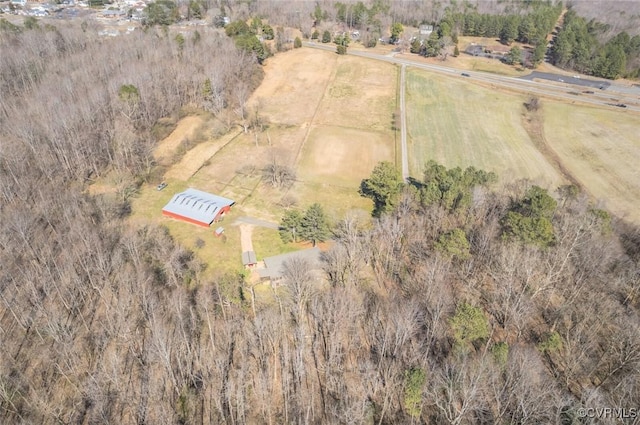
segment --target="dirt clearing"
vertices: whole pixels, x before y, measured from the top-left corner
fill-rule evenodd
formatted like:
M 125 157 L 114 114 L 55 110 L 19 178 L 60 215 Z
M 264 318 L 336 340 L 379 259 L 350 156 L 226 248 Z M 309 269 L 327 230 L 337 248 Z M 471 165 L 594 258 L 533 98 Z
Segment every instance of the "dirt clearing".
M 165 177 L 169 179 L 187 180 L 191 177 L 208 161 L 224 146 L 237 136 L 239 132 L 231 132 L 222 137 L 199 144 L 187 152 L 184 156 L 178 163 L 174 165 L 165 173 Z
M 356 187 L 362 179 L 368 177 L 375 166 L 380 161 L 394 161 L 394 147 L 388 134 L 351 128 L 324 126 L 313 129 L 304 149 L 301 162 L 298 168 L 298 174 L 302 180 L 318 183 L 330 183 L 336 185 L 348 187 Z

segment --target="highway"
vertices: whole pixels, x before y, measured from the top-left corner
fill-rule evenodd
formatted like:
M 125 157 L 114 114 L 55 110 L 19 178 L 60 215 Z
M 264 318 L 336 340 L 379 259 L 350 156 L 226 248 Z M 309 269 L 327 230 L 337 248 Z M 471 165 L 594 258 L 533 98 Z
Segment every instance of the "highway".
M 613 84 L 605 90 L 596 90 L 592 93 L 586 94 L 582 92 L 584 88 L 556 82 L 532 81 L 524 79 L 499 75 L 476 71 L 464 71 L 469 77 L 461 76 L 461 70 L 432 64 L 428 64 L 408 59 L 399 58 L 389 55 L 381 55 L 365 51 L 349 50 L 347 54 L 375 60 L 379 60 L 400 65 L 408 66 L 458 78 L 463 78 L 484 83 L 497 88 L 504 88 L 539 96 L 550 97 L 572 102 L 576 102 L 609 108 L 616 110 L 640 112 L 640 97 L 636 94 L 617 92 Z M 335 52 L 335 46 L 331 44 L 323 44 L 304 42 L 302 46 Z M 626 108 L 615 106 L 615 104 L 626 104 Z

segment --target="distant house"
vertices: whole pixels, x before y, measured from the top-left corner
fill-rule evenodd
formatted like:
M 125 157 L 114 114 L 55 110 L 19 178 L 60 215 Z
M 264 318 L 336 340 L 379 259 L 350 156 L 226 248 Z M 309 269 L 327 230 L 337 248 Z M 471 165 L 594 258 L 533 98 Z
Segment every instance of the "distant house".
M 466 53 L 473 56 L 485 56 L 485 46 L 473 44 L 471 44 L 465 49 L 465 53 Z
M 430 25 L 424 24 L 419 26 L 419 39 L 424 40 L 428 39 L 431 34 L 434 30 L 434 29 L 433 25 Z
M 310 270 L 319 270 L 321 266 L 321 250 L 317 247 L 307 249 L 279 255 L 271 257 L 264 258 L 264 262 L 265 268 L 259 269 L 258 273 L 261 279 L 276 282 L 283 278 L 284 271 L 284 266 L 286 262 L 292 259 L 302 259 L 308 261 Z
M 205 227 L 209 227 L 214 222 L 221 221 L 225 214 L 228 213 L 235 202 L 229 199 L 191 188 L 183 192 L 175 194 L 162 210 L 163 215 L 180 220 Z
M 254 251 L 246 251 L 242 253 L 242 259 L 243 265 L 247 268 L 253 268 L 258 264 L 256 255 Z
M 101 15 L 105 18 L 113 19 L 122 18 L 126 17 L 126 12 L 121 10 L 103 10 Z

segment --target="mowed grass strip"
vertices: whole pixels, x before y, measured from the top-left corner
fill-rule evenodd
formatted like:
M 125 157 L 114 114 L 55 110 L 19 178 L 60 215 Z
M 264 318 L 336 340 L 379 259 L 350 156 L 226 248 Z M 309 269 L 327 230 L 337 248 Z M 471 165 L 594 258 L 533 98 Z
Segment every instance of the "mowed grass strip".
M 554 189 L 565 180 L 536 148 L 522 124 L 525 97 L 491 90 L 461 79 L 441 76 L 418 70 L 408 69 L 407 74 L 406 101 L 410 174 L 417 178 L 421 178 L 425 163 L 432 159 L 449 167 L 465 167 L 472 166 L 497 173 L 503 182 L 519 178 L 528 178 L 539 184 Z
M 640 167 L 638 161 L 640 157 L 640 116 L 624 111 L 601 109 L 584 106 L 567 106 L 561 103 L 546 101 L 543 106 L 545 136 L 548 142 L 558 154 L 565 166 L 571 173 L 589 192 L 595 198 L 602 201 L 609 210 L 636 222 L 640 222 Z

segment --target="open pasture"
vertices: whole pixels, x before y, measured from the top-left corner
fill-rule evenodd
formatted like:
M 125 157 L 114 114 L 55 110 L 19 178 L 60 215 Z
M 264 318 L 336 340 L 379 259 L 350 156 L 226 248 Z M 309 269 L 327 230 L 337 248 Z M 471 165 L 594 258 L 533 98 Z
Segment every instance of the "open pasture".
M 548 142 L 558 154 L 565 166 L 596 200 L 602 202 L 603 206 L 621 216 L 640 223 L 640 167 L 638 163 L 640 156 L 640 116 L 624 111 L 599 109 L 585 106 L 576 106 L 568 107 L 560 103 L 546 102 L 543 109 L 545 135 Z
M 433 74 L 417 70 L 407 70 L 407 93 L 406 100 L 410 173 L 417 178 L 421 177 L 424 165 L 430 158 L 449 167 L 466 167 L 470 166 L 496 172 L 504 183 L 517 178 L 527 178 L 552 189 L 565 182 L 561 175 L 536 147 L 523 125 L 523 120 L 525 96 L 504 93 L 479 86 L 467 81 Z

